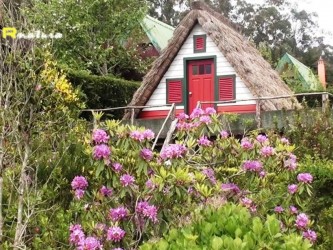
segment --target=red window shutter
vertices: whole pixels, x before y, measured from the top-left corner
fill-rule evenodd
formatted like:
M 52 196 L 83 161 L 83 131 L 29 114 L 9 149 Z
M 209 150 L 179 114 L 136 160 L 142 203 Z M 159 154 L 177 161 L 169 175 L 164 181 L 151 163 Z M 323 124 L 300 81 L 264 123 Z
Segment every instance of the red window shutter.
M 222 77 L 218 79 L 219 91 L 219 100 L 222 101 L 234 100 L 234 78 L 232 77 Z
M 182 103 L 182 81 L 180 80 L 167 80 L 167 84 L 168 86 L 167 91 L 168 89 L 167 98 L 167 102 L 170 103 Z
M 204 37 L 196 37 L 195 44 L 196 50 L 203 50 L 205 48 L 205 44 L 204 44 L 205 42 Z

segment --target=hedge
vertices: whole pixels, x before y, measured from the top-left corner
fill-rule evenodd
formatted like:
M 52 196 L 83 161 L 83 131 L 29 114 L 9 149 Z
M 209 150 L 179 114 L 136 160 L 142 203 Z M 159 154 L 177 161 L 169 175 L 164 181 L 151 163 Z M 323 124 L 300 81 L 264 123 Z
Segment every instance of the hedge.
M 67 77 L 73 85 L 80 88 L 84 94 L 86 103 L 87 109 L 95 109 L 117 107 L 126 106 L 130 102 L 132 98 L 134 93 L 140 85 L 140 82 L 129 81 L 111 76 L 103 76 L 91 75 L 87 72 L 83 71 L 66 70 Z M 117 110 L 115 111 L 111 111 L 105 112 L 105 118 L 110 116 L 115 119 L 121 119 L 125 110 Z M 86 118 L 91 118 L 91 113 L 83 113 L 82 116 Z

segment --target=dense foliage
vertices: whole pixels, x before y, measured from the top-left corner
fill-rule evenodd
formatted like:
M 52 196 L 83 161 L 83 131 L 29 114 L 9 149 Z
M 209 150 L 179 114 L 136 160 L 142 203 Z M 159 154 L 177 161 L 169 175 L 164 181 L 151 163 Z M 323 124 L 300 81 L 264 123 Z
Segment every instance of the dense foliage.
M 302 240 L 300 236 L 294 233 L 289 235 L 281 230 L 280 221 L 273 215 L 268 215 L 266 221 L 262 221 L 259 217 L 255 217 L 244 207 L 230 203 L 226 203 L 221 208 L 209 207 L 196 211 L 193 221 L 188 225 L 180 229 L 171 229 L 162 240 L 152 243 L 147 243 L 140 247 L 141 250 L 191 249 L 196 250 L 208 249 L 217 250 L 223 249 L 234 250 L 242 249 L 246 250 L 259 249 L 310 249 L 311 245 L 307 242 Z
M 86 105 L 88 109 L 97 109 L 115 107 L 120 107 L 125 106 L 129 103 L 132 98 L 134 93 L 139 86 L 139 83 L 109 76 L 103 76 L 91 75 L 84 71 L 80 71 L 66 70 L 68 78 L 73 85 L 79 87 L 85 95 Z M 124 112 L 124 110 L 116 110 L 109 112 L 105 112 L 105 116 L 111 117 L 115 119 L 121 119 Z M 89 117 L 91 112 L 81 114 L 85 117 Z

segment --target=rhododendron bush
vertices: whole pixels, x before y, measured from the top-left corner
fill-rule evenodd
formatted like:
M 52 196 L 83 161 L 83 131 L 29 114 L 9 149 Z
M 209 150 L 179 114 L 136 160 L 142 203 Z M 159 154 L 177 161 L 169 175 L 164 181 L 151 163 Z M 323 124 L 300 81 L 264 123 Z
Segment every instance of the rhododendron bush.
M 315 243 L 317 235 L 312 229 L 312 222 L 307 212 L 307 201 L 311 193 L 311 184 L 313 177 L 308 173 L 300 173 L 297 168 L 297 158 L 293 153 L 294 148 L 287 139 L 274 134 L 265 135 L 256 133 L 250 134 L 240 140 L 229 134 L 213 108 L 195 109 L 191 115 L 179 114 L 178 119 L 177 130 L 174 141 L 160 150 L 151 150 L 155 135 L 150 129 L 138 128 L 114 121 L 96 122 L 96 126 L 86 140 L 86 153 L 90 155 L 95 171 L 78 173 L 71 183 L 74 200 L 72 206 L 77 215 L 71 223 L 69 242 L 74 249 L 136 249 L 141 244 L 153 238 L 160 237 L 172 226 L 176 227 L 187 220 L 191 220 L 191 212 L 200 205 L 205 206 L 213 203 L 221 206 L 228 201 L 236 203 L 244 207 L 254 216 L 264 218 L 273 213 L 279 221 L 282 232 L 298 234 L 311 243 Z

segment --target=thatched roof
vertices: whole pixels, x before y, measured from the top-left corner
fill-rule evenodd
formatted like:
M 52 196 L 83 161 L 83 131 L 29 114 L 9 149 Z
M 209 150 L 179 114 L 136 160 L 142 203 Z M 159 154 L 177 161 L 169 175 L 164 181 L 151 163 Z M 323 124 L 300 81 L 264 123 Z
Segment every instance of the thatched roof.
M 263 59 L 259 52 L 237 29 L 227 18 L 213 10 L 203 2 L 193 2 L 191 10 L 182 20 L 174 32 L 174 36 L 170 41 L 167 47 L 153 64 L 150 70 L 143 79 L 143 83 L 134 95 L 130 105 L 135 106 L 145 105 L 156 88 L 189 35 L 194 26 L 199 23 L 207 35 L 212 39 L 246 85 L 255 97 L 286 95 L 292 94 L 292 92 L 279 76 L 277 72 L 273 70 L 269 63 Z M 263 101 L 261 106 L 264 111 L 287 109 L 293 109 L 294 99 L 279 99 Z M 130 118 L 127 112 L 123 118 Z M 136 115 L 140 112 L 136 109 Z

